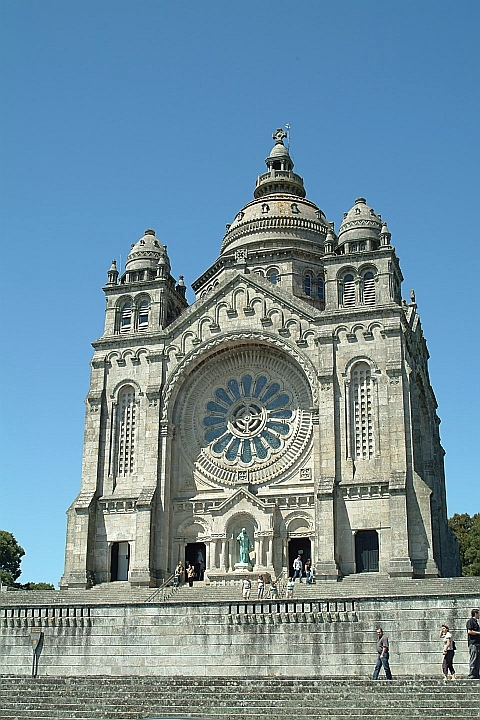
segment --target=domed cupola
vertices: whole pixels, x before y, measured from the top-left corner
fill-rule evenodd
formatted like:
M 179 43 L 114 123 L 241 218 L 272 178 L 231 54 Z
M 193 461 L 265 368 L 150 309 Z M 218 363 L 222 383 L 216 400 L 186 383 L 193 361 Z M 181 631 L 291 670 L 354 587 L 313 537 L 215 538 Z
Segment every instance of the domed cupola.
M 269 157 L 265 161 L 269 172 L 260 175 L 257 179 L 256 188 L 254 192 L 254 197 L 259 198 L 272 193 L 287 193 L 299 197 L 304 198 L 306 195 L 302 178 L 293 172 L 294 163 L 289 154 L 288 150 L 283 143 L 283 139 L 288 135 L 281 127 L 274 132 L 272 136 L 275 141 L 275 144 L 270 153 Z
M 376 249 L 380 244 L 380 237 L 382 230 L 382 223 L 381 216 L 376 214 L 374 210 L 367 205 L 365 199 L 360 197 L 355 200 L 355 204 L 349 211 L 345 213 L 338 232 L 338 239 L 337 250 L 343 247 L 345 252 L 367 249 Z
M 258 177 L 254 194 L 255 199 L 243 207 L 227 227 L 227 231 L 223 239 L 221 250 L 222 255 L 241 249 L 263 249 L 275 242 L 275 247 L 298 247 L 305 243 L 323 253 L 323 245 L 327 232 L 330 227 L 324 214 L 315 204 L 307 200 L 302 178 L 293 172 L 294 164 L 283 141 L 287 134 L 279 128 L 273 135 L 275 144 L 266 160 L 268 172 Z
M 159 259 L 166 253 L 166 249 L 155 236 L 155 231 L 151 229 L 147 229 L 143 237 L 138 240 L 132 247 L 127 259 L 125 268 L 126 272 L 142 270 L 156 270 Z

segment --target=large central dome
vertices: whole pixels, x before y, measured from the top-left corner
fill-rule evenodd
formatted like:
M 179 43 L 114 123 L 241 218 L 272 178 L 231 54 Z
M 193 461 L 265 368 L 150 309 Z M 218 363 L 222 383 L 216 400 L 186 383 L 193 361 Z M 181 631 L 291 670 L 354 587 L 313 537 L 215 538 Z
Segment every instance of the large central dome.
M 266 160 L 268 171 L 258 177 L 254 194 L 255 199 L 246 205 L 237 214 L 231 224 L 227 226 L 227 231 L 223 239 L 221 250 L 222 255 L 244 247 L 262 247 L 265 243 L 296 244 L 301 241 L 323 245 L 329 226 L 325 215 L 315 204 L 305 198 L 305 191 L 302 178 L 293 172 L 294 163 L 283 141 L 287 134 L 279 128 L 273 135 L 275 144 Z

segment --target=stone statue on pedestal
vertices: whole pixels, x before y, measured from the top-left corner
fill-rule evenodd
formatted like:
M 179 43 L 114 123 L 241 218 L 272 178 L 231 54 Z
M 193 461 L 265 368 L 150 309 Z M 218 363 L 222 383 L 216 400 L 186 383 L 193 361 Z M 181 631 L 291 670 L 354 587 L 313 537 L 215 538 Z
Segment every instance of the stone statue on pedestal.
M 239 544 L 240 562 L 241 564 L 250 565 L 250 557 L 249 555 L 250 551 L 253 547 L 247 532 L 245 528 L 243 528 L 239 534 L 236 539 Z

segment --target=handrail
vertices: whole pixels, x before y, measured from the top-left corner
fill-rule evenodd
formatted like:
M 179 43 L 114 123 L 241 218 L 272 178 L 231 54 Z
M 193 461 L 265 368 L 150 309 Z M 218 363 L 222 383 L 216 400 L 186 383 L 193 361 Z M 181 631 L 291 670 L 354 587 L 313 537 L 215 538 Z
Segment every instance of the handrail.
M 284 597 L 285 597 L 286 593 L 286 573 L 285 569 L 282 569 L 281 573 L 278 575 L 277 580 L 277 590 L 278 596 L 279 598 Z
M 147 598 L 146 603 L 152 602 L 157 599 L 157 596 L 161 593 L 163 593 L 160 601 L 163 602 L 170 597 L 177 591 L 179 586 L 171 585 L 174 578 L 174 574 L 171 574 L 159 587 L 155 589 L 153 593 Z M 167 589 L 169 590 L 167 595 Z

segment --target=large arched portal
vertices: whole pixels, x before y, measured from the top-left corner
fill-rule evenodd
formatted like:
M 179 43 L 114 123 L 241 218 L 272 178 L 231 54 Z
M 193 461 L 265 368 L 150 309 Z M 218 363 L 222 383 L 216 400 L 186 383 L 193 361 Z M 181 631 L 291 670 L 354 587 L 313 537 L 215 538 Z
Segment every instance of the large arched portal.
M 313 526 L 312 408 L 314 403 L 310 379 L 305 369 L 291 356 L 271 344 L 239 342 L 236 346 L 225 347 L 203 359 L 188 375 L 175 395 L 172 423 L 176 431 L 171 443 L 172 452 L 171 497 L 175 498 L 173 509 L 173 543 L 184 534 L 183 530 L 193 518 L 207 529 L 204 537 L 188 538 L 188 542 L 206 542 L 206 571 L 216 577 L 238 573 L 246 566 L 257 573 L 280 571 L 285 564 L 286 550 L 283 519 L 299 508 L 308 516 L 304 524 L 307 533 Z M 252 548 L 240 562 L 237 538 L 245 524 Z

